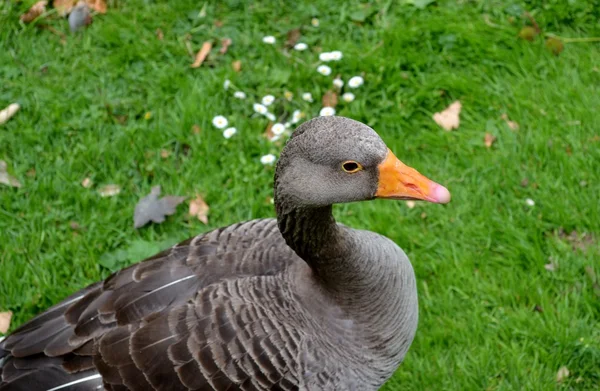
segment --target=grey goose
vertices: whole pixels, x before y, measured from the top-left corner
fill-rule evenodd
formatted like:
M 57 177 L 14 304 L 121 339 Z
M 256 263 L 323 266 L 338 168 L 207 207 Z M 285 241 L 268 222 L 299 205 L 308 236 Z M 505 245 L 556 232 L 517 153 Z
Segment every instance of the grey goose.
M 374 232 L 354 229 L 334 222 L 332 204 L 383 198 L 425 200 L 436 203 L 449 203 L 449 191 L 398 160 L 373 129 L 359 122 L 341 117 L 318 117 L 299 126 L 284 147 L 275 171 L 274 192 L 277 217 L 238 223 L 191 238 L 84 289 L 30 320 L 0 342 L 0 391 L 28 390 L 64 391 L 103 390 L 349 390 L 360 391 L 377 390 L 398 368 L 411 344 L 417 327 L 418 313 L 417 291 L 413 269 L 404 252 L 391 240 Z

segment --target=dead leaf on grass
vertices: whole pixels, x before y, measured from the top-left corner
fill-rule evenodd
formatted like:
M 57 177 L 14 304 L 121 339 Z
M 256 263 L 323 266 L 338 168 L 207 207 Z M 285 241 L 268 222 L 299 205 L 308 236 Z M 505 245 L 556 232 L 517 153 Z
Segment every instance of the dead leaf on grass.
M 93 184 L 92 180 L 88 177 L 87 177 L 82 180 L 81 185 L 85 188 L 90 188 Z
M 323 95 L 322 99 L 322 103 L 323 107 L 330 107 L 335 108 L 338 102 L 338 98 L 337 93 L 331 90 L 329 90 Z
M 99 193 L 101 197 L 111 197 L 117 195 L 121 192 L 121 188 L 119 185 L 113 184 L 110 184 L 103 186 L 98 189 L 98 193 Z
M 497 139 L 495 136 L 490 133 L 486 133 L 485 136 L 484 141 L 485 145 L 487 148 L 491 148 L 491 147 L 496 140 Z
M 588 248 L 594 246 L 596 242 L 593 236 L 586 232 L 579 232 L 574 230 L 567 234 L 561 226 L 556 233 L 558 238 L 570 244 L 573 252 L 579 250 L 583 252 L 587 252 Z
M 4 312 L 0 312 L 0 333 L 5 334 L 9 330 L 12 316 L 12 312 L 11 311 L 8 311 Z
M 240 72 L 242 67 L 242 64 L 240 60 L 237 60 L 232 62 L 232 67 L 235 72 Z
M 505 113 L 503 113 L 501 117 L 504 120 L 511 130 L 518 130 L 519 128 L 519 124 L 516 122 L 509 119 L 507 114 Z
M 157 28 L 155 34 L 156 32 L 156 36 L 158 40 L 162 41 L 164 39 L 164 35 L 163 31 L 159 28 Z
M 570 372 L 566 366 L 561 366 L 557 372 L 556 377 L 556 381 L 559 383 L 563 382 L 570 374 Z
M 74 7 L 76 2 L 76 0 L 54 0 L 52 4 L 55 9 L 56 9 L 58 14 L 63 17 L 69 14 Z
M 46 7 L 48 3 L 48 2 L 44 0 L 45 1 L 39 1 L 34 4 L 25 14 L 21 15 L 20 20 L 24 23 L 30 23 L 41 15 L 46 11 Z
M 166 149 L 161 149 L 160 154 L 163 159 L 167 159 L 172 153 L 172 152 Z
M 105 14 L 107 12 L 107 8 L 106 1 L 104 0 L 86 0 L 87 5 L 92 9 L 99 13 Z
M 449 106 L 444 110 L 433 115 L 433 120 L 440 126 L 447 131 L 459 128 L 460 120 L 459 116 L 461 111 L 462 105 L 460 101 L 455 101 Z
M 205 41 L 207 42 L 204 42 L 201 48 L 196 55 L 194 63 L 190 65 L 192 68 L 196 68 L 200 67 L 205 60 L 209 54 L 212 48 L 212 43 L 209 41 Z
M 161 186 L 156 186 L 151 189 L 151 193 L 139 200 L 135 208 L 134 215 L 134 227 L 139 228 L 150 222 L 161 223 L 165 221 L 166 216 L 174 214 L 178 205 L 184 201 L 186 197 L 176 196 L 166 196 L 159 199 L 158 197 L 161 192 Z
M 220 54 L 225 54 L 232 43 L 232 40 L 229 38 L 224 38 L 221 43 L 222 45 L 219 51 Z
M 189 215 L 198 218 L 203 224 L 208 224 L 208 218 L 207 216 L 210 208 L 200 195 L 197 195 L 196 198 L 191 201 L 189 207 Z
M 1 125 L 5 123 L 16 114 L 16 112 L 20 109 L 20 105 L 17 103 L 12 103 L 4 109 L 0 111 L 0 125 Z
M 201 133 L 201 129 L 199 125 L 195 124 L 192 127 L 192 133 L 197 135 Z
M 18 188 L 22 186 L 20 182 L 18 180 L 7 173 L 7 164 L 4 160 L 0 160 L 0 183 L 7 185 L 7 186 L 16 187 Z
M 296 29 L 292 29 L 287 32 L 286 46 L 289 48 L 293 47 L 299 40 L 301 36 L 301 29 L 299 28 L 294 28 Z

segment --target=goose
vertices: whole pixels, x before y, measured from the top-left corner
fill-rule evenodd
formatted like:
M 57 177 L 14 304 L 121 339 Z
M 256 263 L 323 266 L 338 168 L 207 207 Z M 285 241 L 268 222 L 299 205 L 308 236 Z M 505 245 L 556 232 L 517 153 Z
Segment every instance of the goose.
M 366 391 L 379 389 L 401 364 L 417 330 L 418 306 L 415 273 L 406 255 L 392 240 L 373 232 L 351 228 L 335 222 L 331 205 L 380 198 L 448 203 L 451 197 L 447 189 L 400 162 L 371 127 L 345 117 L 318 117 L 299 126 L 285 145 L 275 170 L 274 197 L 277 218 L 257 219 L 224 227 L 193 237 L 143 261 L 115 273 L 103 281 L 90 285 L 30 320 L 0 342 L 0 391 L 65 390 L 331 390 Z

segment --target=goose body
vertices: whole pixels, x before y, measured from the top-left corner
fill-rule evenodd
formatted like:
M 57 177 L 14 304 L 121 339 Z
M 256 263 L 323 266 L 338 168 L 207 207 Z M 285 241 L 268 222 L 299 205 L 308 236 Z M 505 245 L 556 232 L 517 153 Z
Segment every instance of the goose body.
M 27 390 L 328 390 L 377 390 L 397 369 L 410 346 L 417 327 L 418 310 L 416 284 L 412 266 L 403 251 L 389 239 L 372 232 L 353 229 L 334 222 L 330 204 L 384 196 L 388 198 L 418 198 L 442 203 L 450 200 L 446 190 L 431 182 L 419 198 L 408 190 L 394 193 L 384 163 L 391 159 L 385 145 L 371 129 L 350 119 L 321 117 L 299 127 L 284 150 L 276 171 L 275 188 L 277 219 L 259 219 L 233 225 L 196 236 L 86 288 L 29 321 L 0 342 L 0 391 Z M 328 145 L 325 139 L 343 131 L 356 146 Z M 329 158 L 344 165 L 341 176 L 327 168 Z M 350 159 L 361 167 L 357 172 L 346 162 Z M 317 152 L 303 150 L 318 141 Z M 375 176 L 366 172 L 374 167 Z

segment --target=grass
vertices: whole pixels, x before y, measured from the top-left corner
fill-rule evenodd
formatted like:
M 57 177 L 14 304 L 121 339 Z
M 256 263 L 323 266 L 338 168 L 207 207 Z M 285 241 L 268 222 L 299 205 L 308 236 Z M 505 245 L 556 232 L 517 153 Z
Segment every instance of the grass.
M 316 74 L 317 50 L 343 50 L 344 60 L 329 65 L 345 79 L 364 72 L 365 85 L 355 91 L 357 100 L 337 107 L 338 114 L 361 120 L 376 129 L 399 158 L 450 188 L 454 200 L 447 206 L 420 204 L 411 210 L 402 202 L 377 201 L 336 207 L 337 219 L 353 227 L 375 230 L 393 239 L 407 251 L 416 270 L 420 301 L 420 326 L 408 357 L 384 390 L 591 390 L 600 388 L 600 300 L 599 295 L 600 167 L 600 52 L 598 43 L 570 43 L 558 57 L 548 53 L 540 36 L 533 43 L 518 39 L 524 8 L 532 12 L 543 30 L 565 37 L 600 36 L 597 2 L 482 2 L 434 2 L 421 9 L 405 1 L 349 2 L 334 8 L 325 0 L 310 3 L 254 2 L 248 9 L 244 2 L 206 3 L 206 17 L 198 18 L 203 2 L 122 1 L 81 34 L 70 35 L 65 20 L 51 19 L 48 23 L 67 38 L 32 25 L 20 26 L 17 18 L 30 4 L 6 1 L 0 7 L 0 106 L 19 101 L 23 109 L 0 129 L 0 156 L 23 185 L 20 189 L 0 187 L 0 310 L 14 311 L 13 328 L 67 295 L 175 241 L 236 221 L 275 215 L 269 201 L 273 169 L 259 164 L 260 156 L 281 150 L 261 136 L 269 121 L 252 113 L 251 103 L 269 92 L 280 98 L 287 89 L 296 95 L 292 102 L 277 103 L 278 114 L 300 109 L 312 117 L 320 111 L 319 97 L 331 86 L 331 78 Z M 203 195 L 211 207 L 209 226 L 185 217 L 184 205 L 163 224 L 134 230 L 132 219 L 134 204 L 159 183 L 164 194 Z M 197 51 L 205 40 L 231 37 L 234 43 L 225 55 L 213 56 L 201 69 L 192 69 L 186 43 Z M 443 132 L 430 117 L 458 98 L 464 106 L 458 131 Z M 281 54 L 287 30 L 300 26 L 309 52 Z M 214 115 L 224 114 L 239 132 L 228 141 L 210 124 Z M 100 198 L 96 188 L 113 182 L 123 187 L 118 197 Z M 222 86 L 226 78 L 250 96 L 246 101 L 235 100 Z M 265 46 L 260 39 L 269 33 L 278 37 L 276 46 Z M 310 104 L 297 98 L 305 91 L 311 91 L 317 102 Z M 489 150 L 483 142 L 486 131 L 498 138 Z M 555 375 L 565 365 L 571 374 L 558 384 Z M 521 127 L 512 131 L 501 116 L 505 113 Z M 80 183 L 85 176 L 94 180 L 94 188 L 84 189 Z M 243 61 L 240 74 L 229 66 L 233 60 Z M 319 17 L 320 27 L 311 26 L 311 17 Z M 156 39 L 156 28 L 164 31 L 164 40 Z M 162 149 L 172 152 L 167 158 L 160 157 Z M 192 131 L 194 123 L 202 129 L 198 135 Z

